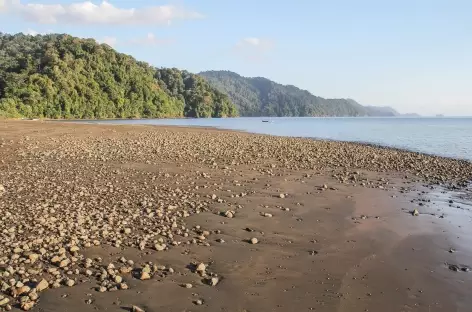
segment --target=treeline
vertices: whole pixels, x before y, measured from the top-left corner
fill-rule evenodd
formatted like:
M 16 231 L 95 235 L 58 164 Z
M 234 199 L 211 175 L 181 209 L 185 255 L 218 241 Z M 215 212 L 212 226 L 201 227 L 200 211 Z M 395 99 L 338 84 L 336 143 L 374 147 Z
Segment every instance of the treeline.
M 243 116 L 292 116 L 296 117 L 311 116 L 376 116 L 378 112 L 374 109 L 368 108 L 350 99 L 327 99 L 313 95 L 309 92 L 290 85 L 282 85 L 262 77 L 248 78 L 229 71 L 206 71 L 198 74 L 206 78 L 211 85 L 223 92 L 229 95 L 232 102 L 238 107 L 239 113 Z
M 81 119 L 108 118 L 219 117 L 238 116 L 236 108 L 225 94 L 213 87 L 200 76 L 176 69 L 155 68 L 146 63 L 137 61 L 130 56 L 119 53 L 106 44 L 98 44 L 94 39 L 82 39 L 66 35 L 57 35 L 31 36 L 22 34 L 10 35 L 0 33 L 0 116 L 13 117 L 46 118 L 77 118 Z

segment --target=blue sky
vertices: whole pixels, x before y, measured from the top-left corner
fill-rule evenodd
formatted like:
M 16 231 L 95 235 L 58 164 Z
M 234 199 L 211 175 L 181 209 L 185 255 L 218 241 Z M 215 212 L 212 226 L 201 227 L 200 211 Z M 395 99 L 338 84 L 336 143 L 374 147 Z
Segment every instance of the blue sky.
M 11 33 L 21 32 L 34 34 L 52 32 L 69 33 L 76 36 L 89 37 L 108 43 L 118 50 L 159 67 L 176 67 L 195 72 L 213 69 L 224 69 L 234 71 L 244 76 L 262 76 L 284 84 L 292 84 L 323 97 L 338 98 L 352 98 L 365 105 L 389 105 L 404 113 L 419 112 L 428 115 L 443 113 L 450 115 L 472 115 L 472 1 L 468 0 L 295 0 L 291 2 L 275 0 L 241 0 L 237 1 L 215 0 L 118 0 L 83 2 L 79 0 L 0 0 L 0 31 Z

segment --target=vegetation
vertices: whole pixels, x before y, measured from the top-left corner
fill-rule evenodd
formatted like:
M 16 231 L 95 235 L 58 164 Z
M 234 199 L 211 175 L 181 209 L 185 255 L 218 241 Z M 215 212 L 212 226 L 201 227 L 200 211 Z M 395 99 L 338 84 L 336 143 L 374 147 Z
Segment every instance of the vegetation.
M 211 85 L 228 94 L 233 103 L 237 106 L 239 111 L 242 116 L 352 116 L 394 116 L 384 110 L 379 110 L 375 107 L 367 107 L 363 106 L 351 99 L 326 99 L 313 95 L 309 92 L 290 85 L 282 85 L 262 77 L 250 78 L 243 77 L 235 73 L 228 71 L 207 71 L 199 74 L 206 78 Z
M 200 76 L 176 69 L 160 69 L 152 67 L 143 62 L 139 62 L 130 56 L 118 53 L 106 44 L 98 44 L 94 39 L 81 39 L 67 35 L 56 35 L 32 36 L 20 34 L 12 35 L 0 33 L 0 116 L 13 117 L 46 118 L 134 118 L 165 117 L 216 117 L 237 116 L 237 110 L 225 94 L 212 87 Z

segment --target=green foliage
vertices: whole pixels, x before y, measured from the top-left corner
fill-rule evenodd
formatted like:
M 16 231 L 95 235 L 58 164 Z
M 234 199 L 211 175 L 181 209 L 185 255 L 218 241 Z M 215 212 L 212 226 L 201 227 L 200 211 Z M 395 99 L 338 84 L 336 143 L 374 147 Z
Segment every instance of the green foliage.
M 156 71 L 156 79 L 161 82 L 161 86 L 172 96 L 177 97 L 185 102 L 184 112 L 185 116 L 198 118 L 203 117 L 232 117 L 237 116 L 237 110 L 226 95 L 211 86 L 205 79 L 200 76 L 176 69 L 163 68 Z
M 226 95 L 215 89 L 199 76 L 175 69 L 158 69 L 137 61 L 130 56 L 118 53 L 106 44 L 98 44 L 92 39 L 81 39 L 66 35 L 27 36 L 22 34 L 10 35 L 0 33 L 0 116 L 11 117 L 68 118 L 141 118 L 188 117 L 218 117 L 237 116 L 237 111 Z
M 199 74 L 205 78 L 214 87 L 228 94 L 232 102 L 237 106 L 241 116 L 355 116 L 377 115 L 374 110 L 363 106 L 350 99 L 326 99 L 312 95 L 309 91 L 302 90 L 294 86 L 278 84 L 265 78 L 249 78 L 243 77 L 235 73 L 227 71 L 207 71 Z

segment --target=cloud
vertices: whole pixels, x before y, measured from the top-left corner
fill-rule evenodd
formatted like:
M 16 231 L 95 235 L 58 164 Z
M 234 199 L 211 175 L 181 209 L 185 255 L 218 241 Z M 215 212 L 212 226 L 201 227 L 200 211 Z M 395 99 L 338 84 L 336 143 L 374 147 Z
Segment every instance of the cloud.
M 274 47 L 274 43 L 272 40 L 268 39 L 253 37 L 248 37 L 241 40 L 236 44 L 236 48 L 240 49 L 253 50 L 265 51 L 270 50 Z
M 35 36 L 39 34 L 40 34 L 40 33 L 34 30 L 30 29 L 28 29 L 25 34 L 28 35 Z
M 116 37 L 105 37 L 101 39 L 98 39 L 97 42 L 101 44 L 104 43 L 112 47 L 116 46 L 118 42 L 118 41 Z
M 23 4 L 18 0 L 0 0 L 1 1 L 8 1 L 6 8 L 10 13 L 19 16 L 27 21 L 45 24 L 54 24 L 58 23 L 71 24 L 102 25 L 150 25 L 169 24 L 175 20 L 182 20 L 203 18 L 202 14 L 187 9 L 181 6 L 169 5 L 153 6 L 138 8 L 119 8 L 106 1 L 96 4 L 90 1 L 72 3 L 68 4 L 49 4 L 31 3 Z
M 138 38 L 132 39 L 128 41 L 130 44 L 139 45 L 160 45 L 171 44 L 175 42 L 175 40 L 170 38 L 165 39 L 163 38 L 158 38 L 152 33 L 148 33 L 146 37 L 142 38 Z
M 242 39 L 236 43 L 234 47 L 234 51 L 236 55 L 250 61 L 261 61 L 267 58 L 270 53 L 274 48 L 275 44 L 272 40 L 266 38 L 248 37 Z
M 26 32 L 24 32 L 24 34 L 33 36 L 40 35 L 44 35 L 48 34 L 53 33 L 52 29 L 45 32 L 41 32 L 28 28 Z

